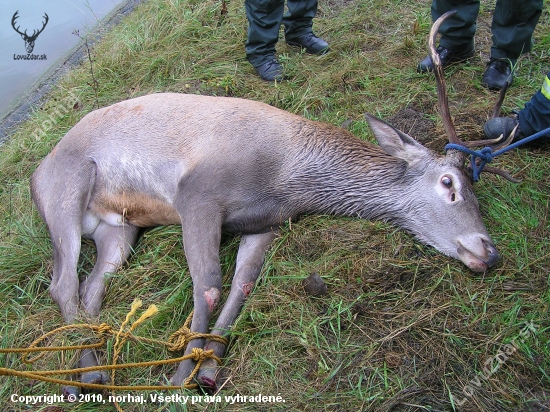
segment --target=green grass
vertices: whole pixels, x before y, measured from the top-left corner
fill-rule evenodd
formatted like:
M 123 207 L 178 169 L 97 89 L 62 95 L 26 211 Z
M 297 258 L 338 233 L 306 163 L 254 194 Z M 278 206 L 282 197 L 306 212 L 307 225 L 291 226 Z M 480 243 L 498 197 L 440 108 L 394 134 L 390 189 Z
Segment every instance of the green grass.
M 459 262 L 441 255 L 389 224 L 311 215 L 286 226 L 273 244 L 261 276 L 232 331 L 230 348 L 222 366 L 226 383 L 219 396 L 282 395 L 284 404 L 238 404 L 152 405 L 122 404 L 124 411 L 188 410 L 393 411 L 541 411 L 550 409 L 550 259 L 548 211 L 550 187 L 548 150 L 520 149 L 495 161 L 524 180 L 518 186 L 488 174 L 475 186 L 486 225 L 503 258 L 497 267 L 484 274 L 473 274 Z M 321 57 L 302 54 L 280 41 L 277 52 L 292 80 L 275 85 L 261 82 L 243 56 L 247 25 L 242 2 L 228 2 L 228 15 L 220 19 L 221 1 L 149 0 L 92 47 L 100 107 L 125 99 L 159 91 L 237 96 L 262 101 L 306 117 L 336 124 L 352 118 L 351 131 L 362 138 L 373 139 L 362 113 L 367 112 L 398 121 L 406 108 L 414 109 L 424 128 L 408 125 L 427 146 L 440 151 L 445 143 L 443 126 L 438 116 L 434 78 L 416 73 L 416 63 L 425 56 L 430 19 L 428 2 L 409 0 L 321 1 L 314 29 L 331 43 L 331 53 Z M 47 230 L 30 201 L 28 182 L 33 170 L 61 137 L 97 104 L 87 60 L 68 73 L 30 120 L 16 129 L 0 153 L 0 319 L 0 347 L 23 346 L 62 323 L 59 311 L 47 292 L 53 263 Z M 143 336 L 166 338 L 180 327 L 192 308 L 191 285 L 178 226 L 147 230 L 125 268 L 111 277 L 100 321 L 119 326 L 135 297 L 159 306 L 159 314 L 137 330 Z M 490 20 L 494 2 L 487 2 L 480 15 L 476 41 L 478 53 L 470 62 L 446 70 L 451 108 L 458 131 L 467 138 L 479 139 L 482 125 L 491 112 L 496 95 L 479 85 L 490 46 Z M 521 107 L 540 86 L 550 64 L 548 53 L 550 18 L 546 9 L 535 32 L 535 49 L 519 61 L 517 78 L 505 102 L 504 114 Z M 59 393 L 56 385 L 1 376 L 0 411 L 115 411 L 113 404 L 37 405 L 11 404 L 10 394 L 34 395 Z M 538 326 L 488 380 L 472 384 L 486 363 L 497 355 L 503 346 L 518 337 L 526 320 Z M 158 384 L 173 375 L 174 366 L 118 372 L 118 384 Z M 142 344 L 124 346 L 122 362 L 168 358 L 171 353 Z M 234 268 L 238 239 L 224 238 L 221 254 L 226 296 Z M 308 297 L 301 283 L 312 272 L 318 272 L 328 285 L 328 296 Z M 50 369 L 72 365 L 72 355 L 51 354 L 38 362 L 33 368 Z M 79 272 L 83 277 L 92 269 L 95 256 L 94 245 L 85 242 Z M 81 102 L 60 115 L 54 114 L 71 91 Z M 26 369 L 17 357 L 0 355 L 0 366 Z M 78 342 L 84 337 L 74 334 L 52 342 Z M 461 406 L 456 405 L 470 388 L 474 391 Z M 38 139 L 32 135 L 41 126 L 45 130 Z

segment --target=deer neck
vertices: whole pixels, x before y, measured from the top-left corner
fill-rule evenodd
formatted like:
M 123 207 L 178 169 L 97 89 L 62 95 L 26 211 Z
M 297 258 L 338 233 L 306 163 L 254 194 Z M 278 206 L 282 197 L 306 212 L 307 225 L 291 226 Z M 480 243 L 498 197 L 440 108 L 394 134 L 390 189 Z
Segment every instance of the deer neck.
M 408 170 L 406 162 L 388 155 L 377 146 L 359 141 L 348 139 L 344 141 L 333 141 L 327 140 L 314 146 L 307 146 L 295 167 L 295 173 L 287 181 L 286 187 L 290 192 L 294 203 L 299 206 L 299 213 L 323 213 L 364 218 L 369 219 L 396 220 L 404 214 L 398 201 L 407 190 Z

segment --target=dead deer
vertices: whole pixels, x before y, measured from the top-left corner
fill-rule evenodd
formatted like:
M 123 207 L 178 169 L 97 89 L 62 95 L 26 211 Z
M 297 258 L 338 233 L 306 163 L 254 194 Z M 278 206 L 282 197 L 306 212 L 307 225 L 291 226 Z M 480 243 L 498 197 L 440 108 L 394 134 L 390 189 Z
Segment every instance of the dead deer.
M 259 102 L 234 98 L 160 93 L 128 100 L 89 113 L 68 132 L 32 175 L 32 197 L 50 232 L 54 258 L 54 265 L 50 291 L 67 323 L 73 322 L 79 314 L 80 306 L 87 316 L 98 317 L 105 292 L 105 273 L 117 271 L 126 260 L 137 240 L 139 228 L 161 225 L 181 224 L 185 251 L 193 284 L 194 311 L 191 330 L 206 333 L 212 312 L 219 304 L 222 285 L 219 250 L 222 231 L 242 236 L 230 293 L 211 333 L 227 336 L 261 270 L 266 252 L 282 223 L 304 214 L 318 213 L 390 221 L 414 234 L 421 241 L 462 262 L 473 271 L 482 272 L 495 265 L 499 255 L 485 228 L 461 153 L 453 151 L 444 156 L 433 153 L 406 134 L 370 115 L 365 115 L 379 145 L 369 143 L 338 127 L 309 120 Z M 77 269 L 82 236 L 93 239 L 97 247 L 97 261 L 90 275 L 79 284 Z M 208 359 L 202 366 L 196 379 L 201 386 L 216 387 L 217 363 Z M 193 340 L 186 349 L 187 354 L 195 347 L 214 350 L 216 357 L 224 356 L 225 346 L 217 342 Z M 193 360 L 181 363 L 171 381 L 180 385 L 194 367 Z M 95 365 L 97 361 L 92 352 L 84 352 L 80 361 L 80 367 Z M 84 382 L 105 380 L 103 374 L 93 372 L 82 375 Z

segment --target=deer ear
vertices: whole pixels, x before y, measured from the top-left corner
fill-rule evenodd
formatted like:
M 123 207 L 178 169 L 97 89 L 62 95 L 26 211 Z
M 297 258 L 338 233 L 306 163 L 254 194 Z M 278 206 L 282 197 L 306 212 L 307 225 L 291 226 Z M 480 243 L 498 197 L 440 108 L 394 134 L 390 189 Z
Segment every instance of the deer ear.
M 388 154 L 395 157 L 400 158 L 410 163 L 429 153 L 429 150 L 423 146 L 410 136 L 394 128 L 390 125 L 372 115 L 367 113 L 365 116 L 381 148 Z

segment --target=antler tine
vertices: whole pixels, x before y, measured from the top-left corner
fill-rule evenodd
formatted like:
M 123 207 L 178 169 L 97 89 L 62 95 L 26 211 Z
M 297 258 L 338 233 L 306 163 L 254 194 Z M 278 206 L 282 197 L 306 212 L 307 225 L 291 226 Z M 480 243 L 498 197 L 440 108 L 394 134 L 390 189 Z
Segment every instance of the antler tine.
M 498 168 L 487 166 L 482 170 L 485 172 L 493 173 L 502 177 L 513 183 L 521 183 L 522 181 L 521 179 L 517 179 L 504 170 Z
M 440 114 L 450 143 L 462 144 L 456 133 L 449 110 L 447 93 L 443 70 L 440 57 L 437 52 L 435 46 L 436 37 L 440 26 L 447 18 L 457 13 L 456 9 L 445 13 L 435 21 L 431 29 L 429 39 L 429 46 L 430 56 L 434 64 L 434 71 L 437 85 L 438 103 Z
M 500 116 L 501 108 L 504 101 L 505 97 L 509 84 L 506 82 L 504 86 L 500 91 L 499 96 L 495 104 L 493 111 L 492 118 L 496 118 Z
M 504 135 L 501 135 L 497 138 L 493 139 L 488 139 L 462 142 L 462 145 L 466 147 L 471 148 L 483 146 L 490 146 L 493 151 L 496 151 L 506 147 L 512 143 L 515 133 L 519 125 L 516 125 L 508 137 L 504 140 Z
M 45 18 L 44 24 L 43 22 L 43 27 L 39 30 L 36 36 L 42 32 L 46 26 L 49 20 L 49 15 L 48 17 L 47 12 L 46 14 L 45 12 L 43 17 Z
M 12 17 L 12 21 L 11 22 L 13 27 L 15 24 L 15 22 L 18 17 L 18 11 L 16 11 Z
M 511 132 L 509 136 L 500 144 L 499 144 L 492 149 L 496 150 L 494 151 L 502 149 L 508 146 L 512 143 L 517 130 L 519 128 L 519 124 L 517 124 Z
M 45 12 L 44 15 L 45 20 L 42 28 L 38 30 L 34 29 L 33 31 L 33 35 L 29 37 L 32 39 L 36 39 L 40 33 L 44 30 L 49 20 L 49 16 Z
M 473 148 L 483 146 L 489 146 L 495 150 L 498 150 L 495 148 L 500 146 L 494 146 L 492 145 L 497 145 L 505 142 L 506 141 L 503 142 L 504 137 L 502 135 L 497 138 L 493 139 L 482 140 L 468 141 L 461 142 L 461 144 L 465 147 L 469 148 Z
M 19 16 L 18 15 L 18 11 L 16 11 L 13 16 L 11 22 L 12 26 L 17 33 L 21 35 L 25 35 L 26 34 L 26 30 L 25 33 L 20 32 L 19 29 L 20 26 L 16 27 L 18 28 L 15 27 L 16 21 Z

